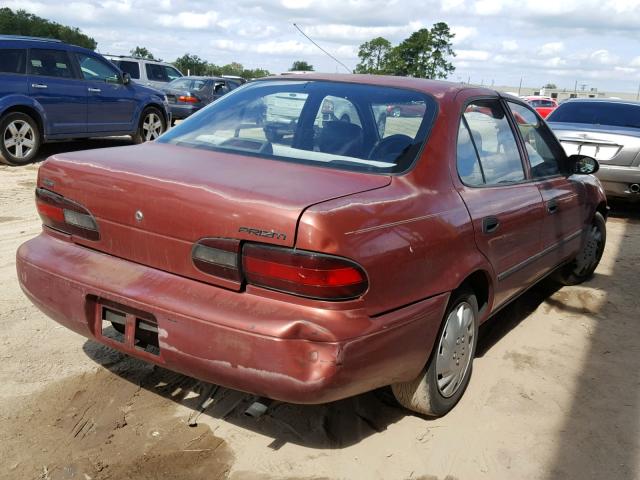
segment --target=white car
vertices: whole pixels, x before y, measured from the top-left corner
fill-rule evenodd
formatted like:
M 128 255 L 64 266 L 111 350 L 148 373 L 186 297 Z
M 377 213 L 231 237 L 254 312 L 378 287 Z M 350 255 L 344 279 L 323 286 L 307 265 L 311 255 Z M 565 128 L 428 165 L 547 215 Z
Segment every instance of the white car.
M 182 72 L 172 65 L 165 62 L 151 60 L 128 56 L 103 55 L 125 73 L 128 73 L 133 81 L 154 88 L 160 89 L 172 81 L 183 76 Z

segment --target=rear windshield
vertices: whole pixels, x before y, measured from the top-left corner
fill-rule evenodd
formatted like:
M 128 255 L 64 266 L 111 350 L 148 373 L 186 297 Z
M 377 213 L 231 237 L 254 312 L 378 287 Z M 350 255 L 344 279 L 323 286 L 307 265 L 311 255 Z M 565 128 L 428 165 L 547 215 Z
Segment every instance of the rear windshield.
M 592 102 L 568 102 L 559 106 L 547 119 L 548 122 L 576 123 L 602 125 L 622 127 L 640 128 L 640 105 L 636 105 L 620 103 Z
M 167 85 L 167 89 L 168 88 L 179 90 L 200 90 L 206 86 L 207 80 L 203 79 L 196 79 L 180 78 L 175 80 L 174 80 Z
M 411 166 L 420 151 L 436 113 L 436 103 L 430 96 L 414 91 L 378 86 L 307 80 L 301 81 L 259 81 L 248 84 L 223 97 L 163 135 L 158 142 L 218 151 L 235 152 L 270 159 L 317 165 L 331 168 L 382 173 L 401 173 Z

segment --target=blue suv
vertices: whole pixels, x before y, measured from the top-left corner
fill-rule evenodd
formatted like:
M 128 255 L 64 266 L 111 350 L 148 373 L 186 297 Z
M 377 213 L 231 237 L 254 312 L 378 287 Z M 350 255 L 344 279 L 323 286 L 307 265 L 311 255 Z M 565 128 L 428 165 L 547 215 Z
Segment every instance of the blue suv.
M 49 39 L 0 35 L 0 153 L 5 162 L 15 165 L 26 164 L 34 158 L 40 146 L 47 141 L 118 135 L 130 135 L 138 143 L 155 139 L 165 131 L 171 120 L 166 98 L 161 92 L 132 82 L 128 74 L 122 72 L 102 56 L 90 50 Z

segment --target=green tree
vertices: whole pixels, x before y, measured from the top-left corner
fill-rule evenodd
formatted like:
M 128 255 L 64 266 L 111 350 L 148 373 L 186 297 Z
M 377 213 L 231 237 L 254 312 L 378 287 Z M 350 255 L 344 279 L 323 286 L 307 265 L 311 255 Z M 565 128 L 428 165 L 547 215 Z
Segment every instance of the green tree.
M 299 60 L 295 60 L 297 61 L 294 61 L 289 71 L 314 71 L 313 65 L 310 64 L 305 61 Z
M 358 53 L 360 60 L 355 70 L 356 73 L 371 74 L 383 74 L 388 72 L 390 55 L 392 50 L 392 45 L 388 40 L 382 37 L 377 37 L 360 45 Z
M 180 57 L 173 62 L 173 65 L 180 70 L 183 74 L 198 75 L 203 75 L 207 74 L 211 75 L 209 71 L 210 64 L 196 55 L 192 55 L 186 52 L 182 57 Z
M 442 21 L 433 25 L 431 29 L 424 28 L 414 32 L 386 55 L 385 70 L 396 75 L 435 79 L 440 78 L 445 78 L 456 69 L 449 60 L 454 54 L 451 41 L 454 36 L 447 24 Z
M 161 59 L 157 58 L 155 58 L 153 54 L 145 47 L 136 46 L 134 49 L 130 50 L 130 54 L 134 57 L 145 59 L 158 61 L 162 61 Z
M 0 34 L 32 36 L 38 37 L 58 39 L 65 42 L 94 50 L 97 46 L 97 42 L 92 38 L 83 33 L 77 27 L 70 27 L 59 24 L 29 13 L 23 10 L 18 10 L 14 13 L 10 8 L 0 8 Z
M 548 89 L 557 89 L 557 88 L 556 84 L 552 83 L 546 83 L 543 88 Z
M 432 79 L 445 78 L 456 69 L 448 59 L 456 55 L 452 48 L 452 40 L 455 35 L 451 31 L 448 25 L 444 22 L 438 22 L 432 26 L 430 31 L 431 37 L 431 52 L 430 61 L 427 66 L 427 73 L 426 77 Z

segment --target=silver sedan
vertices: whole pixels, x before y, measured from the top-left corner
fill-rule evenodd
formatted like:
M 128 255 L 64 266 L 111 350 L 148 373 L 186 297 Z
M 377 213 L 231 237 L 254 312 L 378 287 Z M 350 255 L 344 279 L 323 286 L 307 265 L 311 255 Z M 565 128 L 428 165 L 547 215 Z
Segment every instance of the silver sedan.
M 600 164 L 598 175 L 608 196 L 640 201 L 640 103 L 607 99 L 573 99 L 561 104 L 546 120 L 560 141 L 568 155 L 579 154 L 594 157 Z

